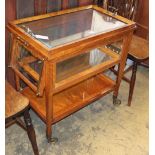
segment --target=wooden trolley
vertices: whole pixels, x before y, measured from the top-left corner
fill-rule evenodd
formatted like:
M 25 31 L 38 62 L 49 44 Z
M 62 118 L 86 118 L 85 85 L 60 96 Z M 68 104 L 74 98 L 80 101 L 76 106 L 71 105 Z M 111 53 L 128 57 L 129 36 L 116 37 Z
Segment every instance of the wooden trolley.
M 121 101 L 117 99 L 120 84 L 132 35 L 135 28 L 135 23 L 120 16 L 116 15 L 94 5 L 89 5 L 91 6 L 80 7 L 47 14 L 17 20 L 9 23 L 7 27 L 11 33 L 12 44 L 11 49 L 11 58 L 10 65 L 15 73 L 17 90 L 21 90 L 24 95 L 29 98 L 31 107 L 40 117 L 46 124 L 46 133 L 49 143 L 52 139 L 52 124 L 57 122 L 87 105 L 93 101 L 106 94 L 113 91 L 113 103 L 118 105 Z M 119 73 L 115 82 L 102 72 L 118 64 Z M 120 40 L 122 41 L 122 51 L 118 54 L 107 48 L 107 45 Z

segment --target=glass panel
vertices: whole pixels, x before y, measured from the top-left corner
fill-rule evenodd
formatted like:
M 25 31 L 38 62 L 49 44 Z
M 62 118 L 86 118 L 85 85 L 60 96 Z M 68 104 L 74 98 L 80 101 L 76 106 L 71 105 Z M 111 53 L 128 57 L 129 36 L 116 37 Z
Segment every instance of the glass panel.
M 113 42 L 105 46 L 110 49 L 116 53 L 121 54 L 122 50 L 123 42 L 123 40 L 120 40 Z
M 17 59 L 18 70 L 30 81 L 35 85 L 36 85 L 37 88 L 38 86 L 40 81 L 42 69 L 43 69 L 43 62 L 39 59 L 35 57 L 27 50 L 22 46 L 19 46 L 19 52 L 20 50 L 19 57 Z
M 76 40 L 101 33 L 103 33 L 117 29 L 125 26 L 128 25 L 116 19 L 92 9 L 86 9 L 88 10 L 84 10 L 72 13 L 56 16 L 34 21 L 21 24 L 18 25 L 33 37 L 38 40 L 44 44 L 48 47 L 51 48 L 67 43 L 72 42 Z
M 111 59 L 111 57 L 106 54 L 102 52 L 98 49 L 94 49 L 88 52 L 84 53 L 83 53 L 77 56 L 68 59 L 63 61 L 56 64 L 56 82 L 58 82 L 65 79 L 69 77 L 77 74 L 93 67 L 98 65 Z

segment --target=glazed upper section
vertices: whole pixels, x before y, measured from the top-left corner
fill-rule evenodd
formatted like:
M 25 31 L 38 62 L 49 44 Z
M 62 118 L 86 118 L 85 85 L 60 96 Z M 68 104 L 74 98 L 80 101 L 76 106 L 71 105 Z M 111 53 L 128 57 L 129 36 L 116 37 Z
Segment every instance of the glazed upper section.
M 50 17 L 29 22 L 27 22 L 17 25 L 21 28 L 27 33 L 45 45 L 49 48 L 53 48 L 67 43 L 74 42 L 78 40 L 83 39 L 87 37 L 112 31 L 123 27 L 127 26 L 127 24 L 118 20 L 117 19 L 102 13 L 94 9 L 85 9 L 87 10 L 82 10 L 61 15 L 55 16 Z

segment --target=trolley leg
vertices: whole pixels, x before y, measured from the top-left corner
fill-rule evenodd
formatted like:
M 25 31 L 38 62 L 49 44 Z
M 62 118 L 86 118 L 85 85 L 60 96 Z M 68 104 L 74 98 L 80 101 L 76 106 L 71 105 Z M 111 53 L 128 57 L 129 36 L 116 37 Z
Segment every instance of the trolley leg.
M 58 138 L 54 137 L 52 137 L 52 125 L 50 124 L 46 126 L 46 135 L 48 143 L 54 143 L 58 142 Z
M 121 104 L 121 100 L 117 98 L 118 97 L 113 95 L 113 104 L 116 105 L 120 105 Z
M 116 105 L 120 105 L 121 103 L 121 101 L 117 98 L 120 85 L 122 77 L 123 77 L 125 65 L 129 49 L 129 47 L 132 37 L 132 33 L 129 33 L 129 34 L 125 36 L 123 40 L 123 44 L 120 56 L 122 60 L 120 64 L 119 65 L 118 70 L 118 74 L 116 82 L 115 89 L 113 95 L 113 104 Z

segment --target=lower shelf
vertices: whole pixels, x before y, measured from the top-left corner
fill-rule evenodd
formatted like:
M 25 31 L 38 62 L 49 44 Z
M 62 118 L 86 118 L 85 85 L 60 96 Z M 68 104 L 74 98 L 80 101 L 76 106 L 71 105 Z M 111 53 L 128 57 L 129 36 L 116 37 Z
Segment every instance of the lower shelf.
M 87 105 L 91 102 L 108 93 L 114 90 L 115 82 L 110 79 L 107 77 L 102 75 L 98 75 L 98 76 L 93 77 L 82 82 L 58 93 L 53 96 L 53 122 L 51 123 L 54 123 L 58 121 L 71 114 Z M 46 122 L 46 108 L 45 95 L 42 97 L 37 97 L 35 93 L 29 88 L 28 87 L 24 89 L 22 93 L 29 98 L 31 107 L 35 110 L 38 115 Z

